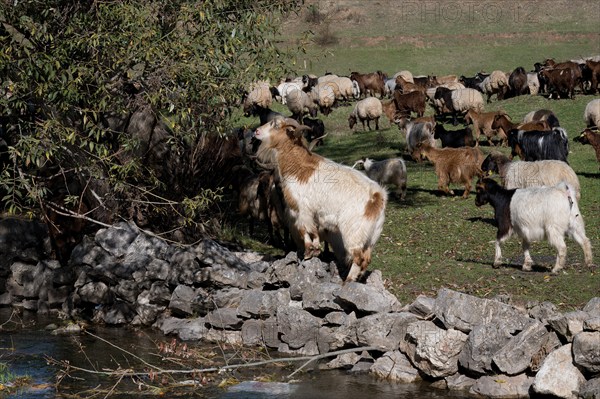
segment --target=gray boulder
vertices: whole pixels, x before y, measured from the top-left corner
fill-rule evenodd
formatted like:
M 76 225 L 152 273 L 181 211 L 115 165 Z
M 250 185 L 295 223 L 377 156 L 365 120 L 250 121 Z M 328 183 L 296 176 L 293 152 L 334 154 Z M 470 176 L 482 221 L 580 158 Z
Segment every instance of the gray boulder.
M 286 306 L 279 306 L 277 309 L 277 322 L 279 331 L 281 334 L 281 341 L 289 346 L 290 349 L 299 349 L 306 345 L 310 344 L 317 348 L 317 343 L 319 336 L 319 329 L 322 323 L 320 319 L 312 315 L 307 311 Z
M 600 373 L 600 332 L 581 332 L 574 337 L 572 345 L 572 351 L 575 365 L 578 366 L 591 374 Z
M 502 324 L 496 323 L 492 323 L 473 327 L 469 334 L 464 347 L 459 356 L 459 364 L 465 369 L 478 374 L 485 374 L 492 371 L 492 359 L 495 354 L 508 343 L 512 336 L 513 330 Z
M 370 371 L 371 373 L 380 378 L 395 382 L 408 383 L 413 383 L 421 378 L 417 369 L 413 367 L 409 359 L 402 353 L 398 350 L 394 350 L 385 353 L 380 357 L 376 359 L 375 363 L 371 366 Z
M 548 320 L 548 323 L 553 330 L 563 339 L 568 342 L 572 342 L 574 336 L 582 331 L 583 331 L 583 322 L 591 317 L 588 312 L 578 310 L 563 314 Z
M 354 324 L 359 345 L 370 346 L 374 346 L 389 351 L 397 350 L 401 342 L 405 336 L 409 325 L 419 319 L 414 314 L 406 312 L 401 313 L 378 313 L 360 318 Z
M 581 385 L 579 393 L 579 397 L 582 399 L 600 399 L 600 377 L 596 377 L 585 382 Z
M 522 329 L 529 323 L 530 319 L 521 311 L 515 307 L 492 300 L 479 298 L 462 293 L 443 288 L 438 293 L 435 303 L 434 312 L 436 316 L 448 329 L 454 328 L 468 334 L 474 326 L 492 323 L 504 324 L 516 329 Z
M 458 370 L 458 357 L 463 348 L 468 336 L 460 331 L 456 330 L 444 330 L 436 326 L 433 322 L 427 321 L 416 321 L 408 325 L 405 340 L 401 344 L 401 349 L 410 359 L 413 365 L 422 372 L 431 377 L 436 378 L 449 376 L 455 374 Z
M 261 318 L 271 317 L 276 315 L 279 306 L 288 306 L 291 300 L 289 291 L 283 288 L 276 291 L 270 291 L 248 290 L 243 293 L 237 310 L 238 311 L 238 315 L 244 318 L 250 318 L 254 317 Z
M 540 369 L 536 375 L 532 387 L 533 392 L 542 395 L 547 395 L 565 399 L 576 399 L 581 385 L 586 381 L 581 372 L 573 363 L 572 350 L 572 344 L 567 344 L 549 354 L 544 361 Z
M 401 307 L 400 303 L 397 298 L 386 290 L 382 290 L 372 286 L 356 282 L 351 282 L 345 284 L 336 294 L 337 302 L 344 308 L 364 314 L 371 314 L 385 312 L 399 311 Z
M 529 398 L 529 390 L 533 382 L 533 377 L 529 377 L 525 374 L 521 374 L 516 376 L 494 375 L 496 376 L 484 376 L 478 379 L 469 391 L 472 394 L 480 395 L 486 398 L 504 399 L 523 398 Z

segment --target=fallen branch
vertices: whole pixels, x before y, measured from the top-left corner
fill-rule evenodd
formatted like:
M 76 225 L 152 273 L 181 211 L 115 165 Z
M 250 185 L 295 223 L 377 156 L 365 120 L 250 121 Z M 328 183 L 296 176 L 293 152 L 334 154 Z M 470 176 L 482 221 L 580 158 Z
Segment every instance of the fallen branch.
M 155 366 L 151 367 L 158 369 L 150 372 L 136 372 L 130 368 L 117 370 L 93 370 L 75 366 L 67 362 L 59 361 L 49 358 L 48 361 L 61 366 L 67 369 L 98 375 L 126 377 L 146 377 L 167 374 L 191 374 L 217 372 L 217 373 L 229 370 L 262 366 L 275 363 L 284 362 L 289 362 L 306 361 L 303 365 L 286 378 L 290 378 L 312 362 L 324 358 L 331 357 L 347 353 L 375 350 L 382 350 L 380 347 L 368 346 L 341 350 L 313 356 L 292 357 L 273 359 L 257 362 L 229 365 L 224 366 L 199 369 L 170 369 L 172 370 L 160 369 Z

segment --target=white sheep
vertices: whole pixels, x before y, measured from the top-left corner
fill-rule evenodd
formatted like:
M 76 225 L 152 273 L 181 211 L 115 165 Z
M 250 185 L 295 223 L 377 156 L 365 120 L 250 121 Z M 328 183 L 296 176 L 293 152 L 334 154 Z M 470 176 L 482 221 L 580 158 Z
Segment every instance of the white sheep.
M 336 77 L 336 79 L 329 81 L 332 83 L 337 84 L 339 93 L 338 99 L 341 99 L 347 101 L 353 97 L 357 98 L 359 93 L 355 93 L 353 82 L 350 78 L 346 77 Z M 357 86 L 358 88 L 358 83 Z
M 495 213 L 495 220 L 498 227 L 496 238 L 495 249 L 494 267 L 500 267 L 502 257 L 500 245 L 511 236 L 513 232 L 522 238 L 522 246 L 524 253 L 524 262 L 521 268 L 525 271 L 530 271 L 533 263 L 529 250 L 530 243 L 547 238 L 549 242 L 558 252 L 555 265 L 551 273 L 557 273 L 563 268 L 566 261 L 567 247 L 564 240 L 565 234 L 571 237 L 583 248 L 585 265 L 589 267 L 592 263 L 591 241 L 586 236 L 584 223 L 573 188 L 562 181 L 556 186 L 531 187 L 512 190 L 505 189 L 492 179 L 486 178 L 477 184 L 477 196 L 475 202 L 478 207 L 488 203 L 494 207 Z
M 453 90 L 451 97 L 453 110 L 457 112 L 464 113 L 471 109 L 475 110 L 477 112 L 482 112 L 484 109 L 483 95 L 475 89 L 466 88 L 460 89 Z
M 496 94 L 498 100 L 502 100 L 508 89 L 509 85 L 508 78 L 504 72 L 497 70 L 495 70 L 481 82 L 479 86 L 483 93 L 487 94 L 487 102 L 489 103 L 492 95 Z
M 253 106 L 258 106 L 264 108 L 270 108 L 272 101 L 272 94 L 270 89 L 270 85 L 268 81 L 258 81 L 250 84 L 248 92 L 243 101 L 243 109 L 246 114 L 255 107 Z
M 332 82 L 327 82 L 315 85 L 310 91 L 309 95 L 313 102 L 317 104 L 321 112 L 325 115 L 329 114 L 335 102 L 337 97 L 340 95 L 338 85 Z
M 293 118 L 301 122 L 305 114 L 309 113 L 311 117 L 315 117 L 317 113 L 317 106 L 307 93 L 302 90 L 294 90 L 287 93 L 285 98 L 286 104 L 288 108 L 292 114 Z
M 580 201 L 580 183 L 576 174 L 568 164 L 562 161 L 556 160 L 544 160 L 528 162 L 526 161 L 515 161 L 511 162 L 509 158 L 501 153 L 497 152 L 492 152 L 487 156 L 482 165 L 483 172 L 499 173 L 504 188 L 509 189 L 522 188 L 540 186 L 554 186 L 563 181 L 569 184 L 575 192 L 577 200 Z
M 374 161 L 369 158 L 365 158 L 356 162 L 353 166 L 362 165 L 368 177 L 383 186 L 390 184 L 396 186 L 396 196 L 402 200 L 405 198 L 407 187 L 407 172 L 405 163 L 402 158 L 392 158 L 379 161 Z
M 368 97 L 356 103 L 354 108 L 348 119 L 350 129 L 352 129 L 358 121 L 361 121 L 363 126 L 363 130 L 365 130 L 365 120 L 367 123 L 367 127 L 371 130 L 369 121 L 374 120 L 376 125 L 376 130 L 379 130 L 378 121 L 383 113 L 383 109 L 381 101 L 377 98 L 373 97 Z
M 277 90 L 281 99 L 281 102 L 284 106 L 286 103 L 286 97 L 288 93 L 294 90 L 302 90 L 302 83 L 300 82 L 284 82 L 277 86 Z
M 600 99 L 594 99 L 589 102 L 586 106 L 584 113 L 584 120 L 588 128 L 593 128 L 600 129 Z

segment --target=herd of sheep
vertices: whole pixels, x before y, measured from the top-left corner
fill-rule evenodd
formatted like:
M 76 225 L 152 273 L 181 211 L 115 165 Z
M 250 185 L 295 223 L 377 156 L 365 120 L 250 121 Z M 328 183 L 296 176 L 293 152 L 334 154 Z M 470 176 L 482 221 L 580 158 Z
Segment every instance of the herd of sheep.
M 527 72 L 521 66 L 509 73 L 494 71 L 489 74 L 478 73 L 474 77 L 456 76 L 415 76 L 408 71 L 401 71 L 389 78 L 380 71 L 364 74 L 353 72 L 347 77 L 328 74 L 318 77 L 309 75 L 287 79 L 276 86 L 260 81 L 248 89 L 242 102 L 246 116 L 259 116 L 261 126 L 254 134 L 247 132 L 240 136 L 243 151 L 251 163 L 239 181 L 240 212 L 268 222 L 270 235 L 280 228 L 293 239 L 297 249 L 307 257 L 319 255 L 322 243 L 331 247 L 339 262 L 347 268 L 346 282 L 362 277 L 370 261 L 372 248 L 381 233 L 387 196 L 378 186 L 394 185 L 400 201 L 405 198 L 407 183 L 406 165 L 402 157 L 376 161 L 366 158 L 359 161 L 351 168 L 319 156 L 312 151 L 326 135 L 322 120 L 315 118 L 319 112 L 327 116 L 335 106 L 356 101 L 347 119 L 351 130 L 360 122 L 363 130 L 370 129 L 372 121 L 379 130 L 379 118 L 386 117 L 405 133 L 407 154 L 418 163 L 426 159 L 434 165 L 439 190 L 452 195 L 449 184 L 456 183 L 464 185 L 464 199 L 469 196 L 473 179 L 478 176 L 477 206 L 489 203 L 494 207 L 498 229 L 494 267 L 500 264 L 500 245 L 514 231 L 522 238 L 525 255 L 524 270 L 530 270 L 529 242 L 546 238 L 558 251 L 554 273 L 564 267 L 566 252 L 564 235 L 572 236 L 583 248 L 586 264 L 592 264 L 591 248 L 577 204 L 581 196 L 579 182 L 567 159 L 569 149 L 567 135 L 557 116 L 549 110 L 536 110 L 529 113 L 522 122 L 515 122 L 503 111 L 485 112 L 485 105 L 495 96 L 498 100 L 521 95 L 545 95 L 551 98 L 573 98 L 576 91 L 596 94 L 600 80 L 600 61 L 593 59 L 558 63 L 550 59 L 535 65 L 535 71 Z M 586 106 L 584 117 L 586 128 L 576 141 L 593 146 L 600 163 L 600 99 L 594 99 Z M 485 158 L 479 146 L 482 135 L 489 144 L 511 147 L 510 158 L 494 151 Z M 271 110 L 273 100 L 288 107 L 292 117 Z M 445 130 L 444 121 L 457 125 L 460 119 L 466 125 L 460 130 Z M 483 175 L 493 173 L 500 177 L 500 185 Z M 434 115 L 424 116 L 427 104 L 433 108 Z M 540 196 L 557 199 L 553 202 L 539 200 Z M 254 136 L 261 144 L 249 144 Z M 258 172 L 251 171 L 257 164 L 262 170 Z M 354 168 L 362 165 L 363 173 Z

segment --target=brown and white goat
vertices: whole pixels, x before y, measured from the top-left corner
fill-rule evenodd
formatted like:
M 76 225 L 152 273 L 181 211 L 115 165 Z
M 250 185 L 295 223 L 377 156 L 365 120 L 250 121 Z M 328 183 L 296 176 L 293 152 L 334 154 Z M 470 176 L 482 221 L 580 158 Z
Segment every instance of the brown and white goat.
M 413 152 L 413 159 L 418 156 L 425 157 L 434 164 L 436 174 L 438 178 L 438 189 L 447 194 L 454 195 L 454 192 L 448 188 L 449 183 L 460 183 L 464 185 L 464 190 L 463 198 L 468 198 L 471 189 L 472 179 L 476 176 L 480 177 L 482 175 L 481 166 L 483 159 L 483 153 L 477 148 L 464 147 L 462 148 L 451 148 L 449 147 L 440 149 L 432 147 L 427 141 L 417 144 Z
M 286 215 L 292 235 L 301 248 L 303 245 L 305 258 L 318 255 L 320 251 L 320 240 L 326 241 L 331 246 L 336 257 L 343 266 L 348 266 L 349 270 L 345 282 L 354 281 L 363 275 L 371 261 L 372 250 L 380 235 L 383 227 L 388 194 L 382 187 L 359 171 L 337 163 L 311 152 L 302 138 L 302 133 L 305 128 L 291 118 L 277 118 L 256 129 L 255 136 L 261 143 L 257 155 L 261 162 L 275 164 L 276 177 L 281 187 L 286 207 Z

